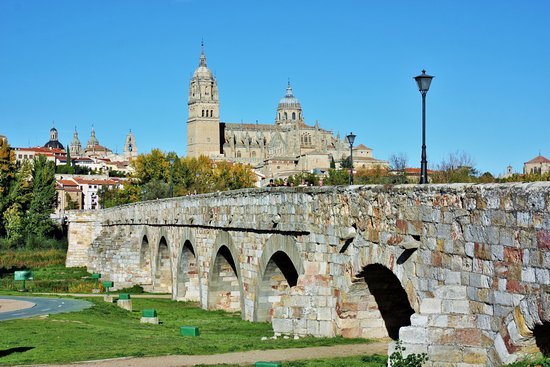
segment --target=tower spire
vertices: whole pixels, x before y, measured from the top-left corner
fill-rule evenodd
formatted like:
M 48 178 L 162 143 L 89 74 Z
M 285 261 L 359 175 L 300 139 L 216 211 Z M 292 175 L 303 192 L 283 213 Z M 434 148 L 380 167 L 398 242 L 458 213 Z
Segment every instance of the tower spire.
M 288 82 L 287 86 L 286 95 L 288 97 L 293 97 L 293 93 L 290 81 L 290 78 L 288 78 Z
M 205 67 L 207 66 L 206 61 L 206 57 L 204 51 L 204 42 L 202 38 L 201 41 L 201 52 L 199 66 L 203 66 Z

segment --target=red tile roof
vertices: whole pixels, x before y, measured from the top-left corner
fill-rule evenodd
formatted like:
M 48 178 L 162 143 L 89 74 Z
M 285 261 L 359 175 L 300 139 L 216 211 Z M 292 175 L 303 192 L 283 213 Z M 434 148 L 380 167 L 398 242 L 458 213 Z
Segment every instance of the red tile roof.
M 410 174 L 414 174 L 419 175 L 421 171 L 421 168 L 405 168 L 405 173 Z M 427 172 L 428 174 L 432 174 L 436 172 L 437 171 L 429 170 L 428 168 Z
M 525 162 L 525 164 L 536 163 L 550 163 L 550 159 L 547 158 L 541 155 L 538 155 L 538 156 L 534 158 L 527 162 Z
M 363 144 L 361 144 L 353 148 L 353 150 L 372 150 L 372 149 L 368 147 Z
M 91 179 L 77 178 L 72 179 L 77 183 L 79 184 L 96 185 L 115 185 L 116 183 L 117 182 L 111 179 Z

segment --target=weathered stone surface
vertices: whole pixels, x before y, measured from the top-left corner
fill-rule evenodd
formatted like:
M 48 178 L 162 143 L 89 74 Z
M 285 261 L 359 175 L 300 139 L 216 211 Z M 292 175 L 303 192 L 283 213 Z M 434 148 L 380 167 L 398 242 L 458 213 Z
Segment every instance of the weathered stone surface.
M 99 272 L 120 288 L 140 283 L 147 291 L 172 293 L 173 299 L 199 301 L 203 308 L 240 311 L 243 318 L 252 321 L 271 321 L 275 332 L 297 335 L 368 337 L 402 336 L 408 351 L 425 351 L 430 353 L 430 366 L 496 366 L 513 360 L 518 353 L 536 348 L 532 329 L 550 320 L 550 216 L 548 207 L 550 183 L 474 185 L 469 184 L 302 188 L 269 188 L 192 196 L 132 204 L 101 211 L 68 213 L 69 233 L 68 266 L 87 266 L 90 271 Z

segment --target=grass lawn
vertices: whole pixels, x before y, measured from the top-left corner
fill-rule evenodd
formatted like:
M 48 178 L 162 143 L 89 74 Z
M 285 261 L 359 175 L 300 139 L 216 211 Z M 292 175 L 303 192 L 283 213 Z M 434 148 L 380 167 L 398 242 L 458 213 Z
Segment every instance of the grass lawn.
M 239 351 L 359 343 L 365 343 L 366 339 L 322 338 L 302 338 L 298 340 L 278 338 L 262 341 L 261 337 L 274 335 L 270 323 L 252 323 L 241 320 L 239 313 L 231 314 L 221 311 L 206 311 L 199 308 L 195 304 L 155 299 L 133 299 L 133 312 L 129 312 L 97 299 L 89 298 L 96 304 L 92 308 L 79 312 L 53 315 L 43 318 L 24 319 L 0 322 L 0 365 L 47 363 L 58 363 L 128 356 L 145 356 L 175 354 L 209 354 Z M 158 312 L 162 325 L 140 324 L 141 309 L 155 308 Z M 201 337 L 179 337 L 179 326 L 199 326 Z M 7 353 L 15 348 L 21 352 Z

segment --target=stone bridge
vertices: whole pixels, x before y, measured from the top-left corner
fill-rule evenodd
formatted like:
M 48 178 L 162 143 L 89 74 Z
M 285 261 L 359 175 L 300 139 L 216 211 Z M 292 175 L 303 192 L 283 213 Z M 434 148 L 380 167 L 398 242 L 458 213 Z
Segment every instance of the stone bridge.
M 401 339 L 408 352 L 428 352 L 430 366 L 497 366 L 531 352 L 550 353 L 550 182 L 530 184 L 357 186 L 347 187 L 253 189 L 137 203 L 95 212 L 74 212 L 69 215 L 69 233 L 68 266 L 87 266 L 90 271 L 100 272 L 120 287 L 140 284 L 149 291 L 171 293 L 174 300 L 198 301 L 203 308 L 241 312 L 243 319 L 256 322 L 271 322 L 275 332 L 298 335 L 360 337 Z

